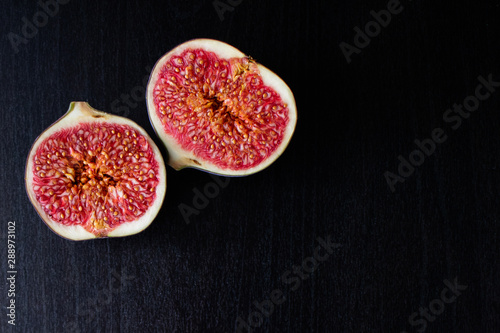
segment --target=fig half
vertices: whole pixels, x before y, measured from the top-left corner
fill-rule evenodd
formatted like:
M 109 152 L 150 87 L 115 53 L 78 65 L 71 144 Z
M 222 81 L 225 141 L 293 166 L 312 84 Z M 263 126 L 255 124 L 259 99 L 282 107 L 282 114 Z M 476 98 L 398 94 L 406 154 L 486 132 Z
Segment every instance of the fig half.
M 226 176 L 240 176 L 252 174 L 266 168 L 280 156 L 288 145 L 296 126 L 297 114 L 294 97 L 289 87 L 275 74 L 232 46 L 219 41 L 208 39 L 195 39 L 179 45 L 159 59 L 152 71 L 146 93 L 148 113 L 153 126 L 169 152 L 168 164 L 177 170 L 187 167 L 191 167 Z
M 38 137 L 32 147 L 27 160 L 25 179 L 26 189 L 31 202 L 42 219 L 54 232 L 65 238 L 73 240 L 82 240 L 107 237 L 120 237 L 137 233 L 148 227 L 158 213 L 164 199 L 166 190 L 166 170 L 160 151 L 145 130 L 129 119 L 97 111 L 84 102 L 72 102 L 67 113 Z

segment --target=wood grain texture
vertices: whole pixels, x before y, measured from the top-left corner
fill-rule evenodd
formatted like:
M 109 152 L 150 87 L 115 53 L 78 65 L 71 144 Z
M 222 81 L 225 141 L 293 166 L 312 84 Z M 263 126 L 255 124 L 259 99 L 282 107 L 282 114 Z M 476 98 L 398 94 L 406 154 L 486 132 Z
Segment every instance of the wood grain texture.
M 500 328 L 499 206 L 500 164 L 500 87 L 454 130 L 443 119 L 444 112 L 474 93 L 480 75 L 500 81 L 498 21 L 500 6 L 499 0 L 478 2 L 462 0 L 438 7 L 431 1 L 400 1 L 404 9 L 347 64 L 339 43 L 354 44 L 355 27 L 363 27 L 374 18 L 369 12 L 385 9 L 389 1 L 242 1 L 220 19 L 212 1 L 116 1 L 69 1 L 15 53 L 7 35 L 11 32 L 22 35 L 23 17 L 31 20 L 40 7 L 35 1 L 4 2 L 1 13 L 0 168 L 1 279 L 7 277 L 7 221 L 16 221 L 17 270 L 16 291 L 16 327 L 6 324 L 7 282 L 0 285 L 2 304 L 0 332 L 236 332 L 238 320 L 260 319 L 254 302 L 263 303 L 277 289 L 286 297 L 252 332 L 417 332 L 424 324 L 411 324 L 408 317 L 441 297 L 447 279 L 468 287 L 425 326 L 427 332 L 498 332 Z M 141 234 L 121 239 L 73 242 L 58 237 L 45 226 L 32 207 L 24 190 L 24 164 L 31 145 L 39 134 L 64 113 L 72 100 L 85 100 L 98 109 L 126 116 L 140 124 L 157 140 L 148 119 L 143 97 L 127 107 L 121 95 L 139 91 L 156 60 L 176 45 L 196 37 L 214 38 L 230 43 L 280 75 L 294 92 L 299 115 L 296 132 L 287 150 L 270 168 L 249 177 L 233 178 L 187 225 L 177 206 L 182 203 L 192 205 L 194 187 L 201 190 L 214 179 L 196 170 L 168 171 L 167 200 L 153 224 Z M 387 171 L 397 173 L 399 154 L 406 158 L 417 148 L 414 140 L 428 139 L 435 128 L 442 128 L 448 138 L 392 193 L 383 175 Z M 293 270 L 313 255 L 320 237 L 341 244 L 302 281 Z

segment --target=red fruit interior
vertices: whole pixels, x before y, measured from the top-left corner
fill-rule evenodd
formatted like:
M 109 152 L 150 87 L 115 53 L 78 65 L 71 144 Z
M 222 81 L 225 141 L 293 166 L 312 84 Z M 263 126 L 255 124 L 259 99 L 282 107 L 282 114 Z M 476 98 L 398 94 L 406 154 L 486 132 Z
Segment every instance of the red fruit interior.
M 85 123 L 58 131 L 42 142 L 34 155 L 33 187 L 37 200 L 52 220 L 65 225 L 82 225 L 87 231 L 103 235 L 123 223 L 135 220 L 144 214 L 156 197 L 155 189 L 159 182 L 157 177 L 159 165 L 155 158 L 152 148 L 144 136 L 129 126 L 105 123 Z
M 256 66 L 246 58 L 221 59 L 215 53 L 196 48 L 170 58 L 161 69 L 154 90 L 154 102 L 158 116 L 161 120 L 165 131 L 179 143 L 183 149 L 191 151 L 196 155 L 215 164 L 220 168 L 237 170 L 250 168 L 256 166 L 272 154 L 282 142 L 288 121 L 288 108 L 279 95 L 270 87 L 264 84 Z

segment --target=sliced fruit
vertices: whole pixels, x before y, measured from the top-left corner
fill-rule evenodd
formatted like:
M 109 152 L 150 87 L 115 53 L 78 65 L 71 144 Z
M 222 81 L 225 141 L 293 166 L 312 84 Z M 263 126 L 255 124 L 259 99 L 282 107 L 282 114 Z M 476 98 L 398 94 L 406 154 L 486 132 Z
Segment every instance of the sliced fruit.
M 179 45 L 161 58 L 154 67 L 147 88 L 147 104 L 149 116 L 155 131 L 164 143 L 169 153 L 168 164 L 178 170 L 189 166 L 217 174 L 232 176 L 252 174 L 265 168 L 275 161 L 283 152 L 288 144 L 295 129 L 297 116 L 294 97 L 288 86 L 275 74 L 235 48 L 223 42 L 207 39 L 195 39 Z
M 38 137 L 32 147 L 27 160 L 25 180 L 28 195 L 34 207 L 42 219 L 54 232 L 67 239 L 78 240 L 107 237 L 118 237 L 130 235 L 140 232 L 150 225 L 161 207 L 166 191 L 166 170 L 160 151 L 145 131 L 132 120 L 95 110 L 84 102 L 72 102 L 67 113 Z

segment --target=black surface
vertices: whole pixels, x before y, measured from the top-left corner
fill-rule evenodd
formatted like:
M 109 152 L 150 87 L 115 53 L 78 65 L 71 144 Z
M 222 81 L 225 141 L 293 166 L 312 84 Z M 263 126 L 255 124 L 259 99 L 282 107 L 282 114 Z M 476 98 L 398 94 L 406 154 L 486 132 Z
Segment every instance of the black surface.
M 445 111 L 474 93 L 480 76 L 500 82 L 499 47 L 500 1 L 456 1 L 445 4 L 425 0 L 400 2 L 403 8 L 348 65 L 339 45 L 342 41 L 353 45 L 356 26 L 361 28 L 374 19 L 369 11 L 386 9 L 388 1 L 243 1 L 220 19 L 212 1 L 69 1 L 16 52 L 8 39 L 11 32 L 22 36 L 23 16 L 30 20 L 41 8 L 35 1 L 4 1 L 1 12 L 1 79 L 0 210 L 2 305 L 0 332 L 235 332 L 239 316 L 247 322 L 258 304 L 270 298 L 273 290 L 282 291 L 287 299 L 252 328 L 254 332 L 500 332 L 499 208 L 500 160 L 500 87 L 495 90 L 455 131 L 443 118 Z M 66 111 L 71 101 L 83 100 L 100 110 L 127 116 L 145 128 L 159 144 L 148 119 L 144 100 L 129 108 L 120 99 L 139 87 L 158 58 L 176 45 L 196 37 L 214 38 L 230 43 L 280 75 L 295 93 L 299 118 L 295 134 L 287 150 L 270 168 L 249 177 L 234 178 L 187 225 L 178 208 L 181 203 L 192 205 L 195 188 L 201 189 L 213 179 L 202 171 L 169 169 L 166 201 L 153 225 L 138 235 L 120 239 L 74 242 L 58 237 L 45 226 L 32 207 L 24 190 L 24 164 L 31 145 L 38 135 Z M 448 138 L 392 192 L 383 174 L 387 171 L 397 173 L 400 155 L 407 159 L 419 140 L 428 139 L 435 128 L 442 128 Z M 16 326 L 8 325 L 7 235 L 9 221 L 16 221 Z M 315 253 L 319 236 L 336 244 L 328 258 L 300 280 L 288 272 Z M 443 303 L 443 312 L 423 320 L 418 313 L 411 324 L 409 316 L 432 305 L 437 312 Z M 456 298 L 444 288 L 455 280 L 468 287 Z

